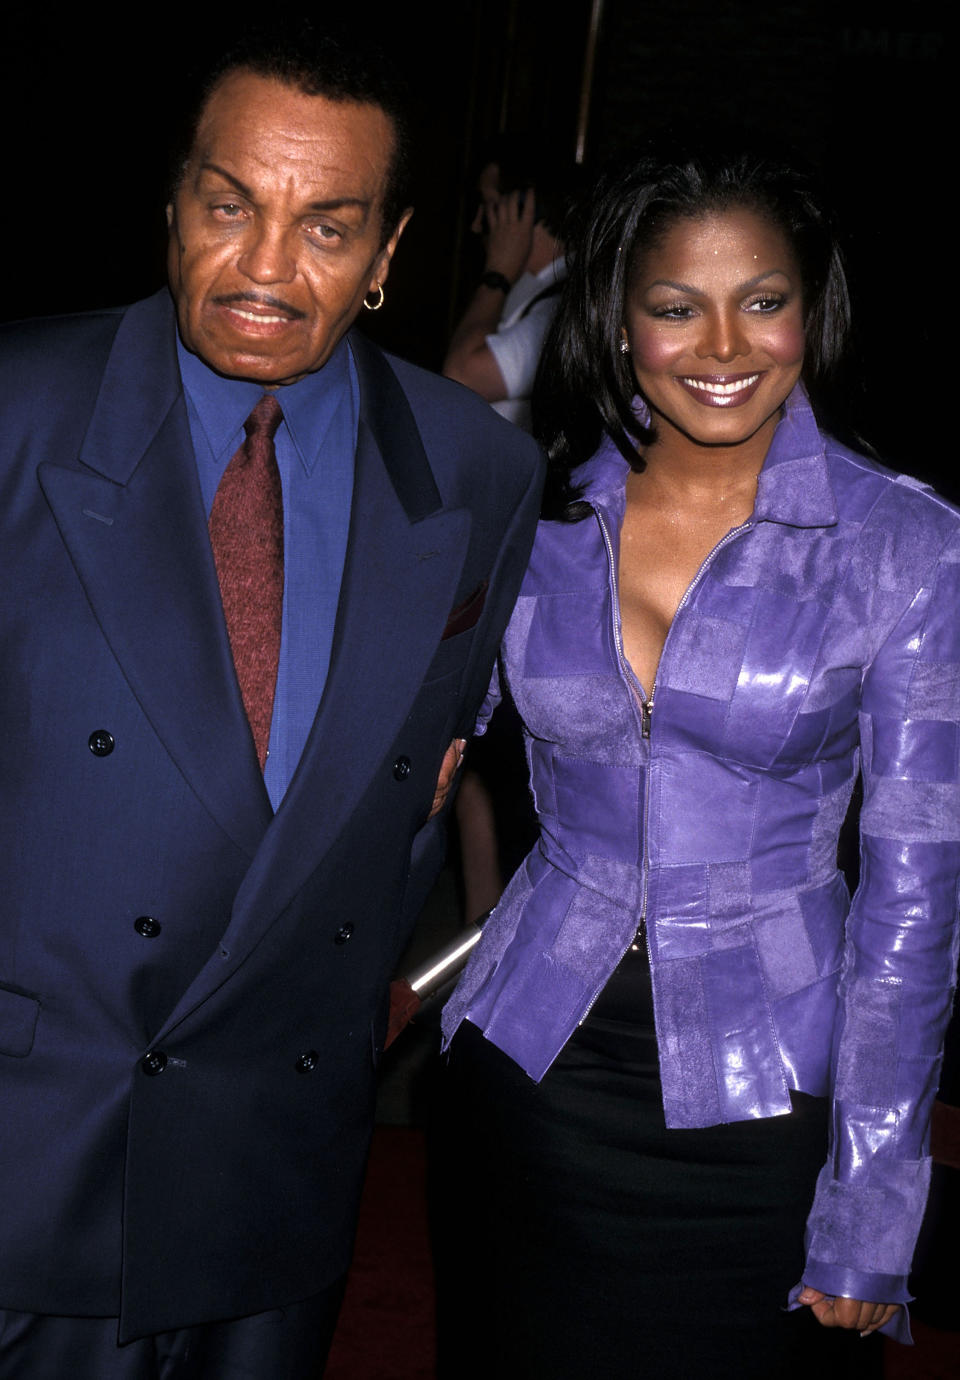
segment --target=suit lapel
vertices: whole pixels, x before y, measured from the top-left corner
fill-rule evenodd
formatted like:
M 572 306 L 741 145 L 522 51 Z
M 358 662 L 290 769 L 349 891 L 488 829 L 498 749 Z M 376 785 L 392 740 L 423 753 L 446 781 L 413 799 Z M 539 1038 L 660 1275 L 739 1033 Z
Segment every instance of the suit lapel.
M 101 629 L 154 730 L 209 811 L 240 847 L 253 855 L 272 816 L 239 695 L 225 630 L 176 361 L 172 312 L 165 295 L 132 307 L 119 328 L 78 466 L 47 462 L 40 467 L 40 481 Z
M 268 926 L 299 891 L 345 826 L 406 718 L 443 632 L 468 545 L 471 519 L 466 509 L 444 510 L 409 404 L 390 366 L 370 345 L 352 340 L 360 381 L 360 420 L 349 537 L 330 666 L 322 700 L 298 769 L 240 890 L 222 947 L 184 996 L 161 1035 L 213 992 L 242 962 Z

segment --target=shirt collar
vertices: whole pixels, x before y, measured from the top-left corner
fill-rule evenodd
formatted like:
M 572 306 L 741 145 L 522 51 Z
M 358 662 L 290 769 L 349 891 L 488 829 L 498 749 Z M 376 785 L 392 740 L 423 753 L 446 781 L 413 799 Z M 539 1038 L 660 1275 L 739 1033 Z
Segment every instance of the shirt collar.
M 313 473 L 330 425 L 340 405 L 350 394 L 350 359 L 346 340 L 341 340 L 323 367 L 292 384 L 276 389 L 276 395 L 282 407 L 286 428 L 307 474 Z M 197 356 L 187 350 L 177 337 L 177 348 L 182 382 L 215 458 L 219 460 L 236 449 L 244 422 L 264 392 L 262 386 L 254 382 L 223 377 L 212 370 Z
M 565 257 L 561 255 L 556 258 L 539 271 L 536 275 L 532 275 L 538 286 L 548 286 L 563 281 L 567 275 L 567 266 Z
M 760 473 L 753 521 L 771 521 L 799 527 L 832 526 L 838 521 L 838 513 L 824 453 L 824 444 L 805 390 L 798 383 L 789 396 Z M 608 506 L 622 517 L 623 489 L 630 466 L 611 439 L 605 436 L 597 452 L 573 474 L 573 483 L 585 486 L 585 498 Z M 641 418 L 646 410 L 639 398 L 634 405 Z

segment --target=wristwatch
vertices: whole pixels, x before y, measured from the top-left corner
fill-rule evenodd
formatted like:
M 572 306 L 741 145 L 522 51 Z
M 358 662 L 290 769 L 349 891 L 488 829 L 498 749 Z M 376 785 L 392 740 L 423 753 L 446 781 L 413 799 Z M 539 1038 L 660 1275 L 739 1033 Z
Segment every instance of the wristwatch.
M 511 291 L 512 285 L 505 275 L 495 270 L 487 270 L 480 276 L 480 284 L 507 294 Z

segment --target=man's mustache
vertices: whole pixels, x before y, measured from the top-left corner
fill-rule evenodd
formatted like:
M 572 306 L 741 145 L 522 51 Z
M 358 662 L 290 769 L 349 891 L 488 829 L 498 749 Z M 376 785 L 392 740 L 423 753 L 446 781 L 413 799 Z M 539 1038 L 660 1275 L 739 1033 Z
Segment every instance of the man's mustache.
M 213 299 L 218 305 L 247 304 L 268 307 L 282 312 L 294 319 L 305 319 L 306 313 L 281 299 L 268 294 L 245 292 L 237 292 L 217 296 Z

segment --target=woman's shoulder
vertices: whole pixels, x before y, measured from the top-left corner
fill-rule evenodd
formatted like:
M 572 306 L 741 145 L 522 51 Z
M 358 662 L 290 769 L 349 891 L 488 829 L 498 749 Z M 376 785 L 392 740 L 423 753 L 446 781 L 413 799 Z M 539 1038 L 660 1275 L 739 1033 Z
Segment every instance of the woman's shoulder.
M 842 443 L 829 435 L 824 435 L 824 457 L 841 520 L 861 520 L 865 530 L 905 531 L 920 540 L 926 531 L 932 539 L 939 533 L 945 542 L 960 533 L 960 510 L 926 481 L 891 467 Z
M 925 481 L 895 470 L 828 437 L 823 453 L 837 507 L 836 536 L 848 545 L 847 579 L 859 590 L 858 599 L 886 624 L 896 620 L 912 604 L 922 589 L 937 589 L 937 606 L 942 610 L 953 609 L 960 587 L 960 511 Z

